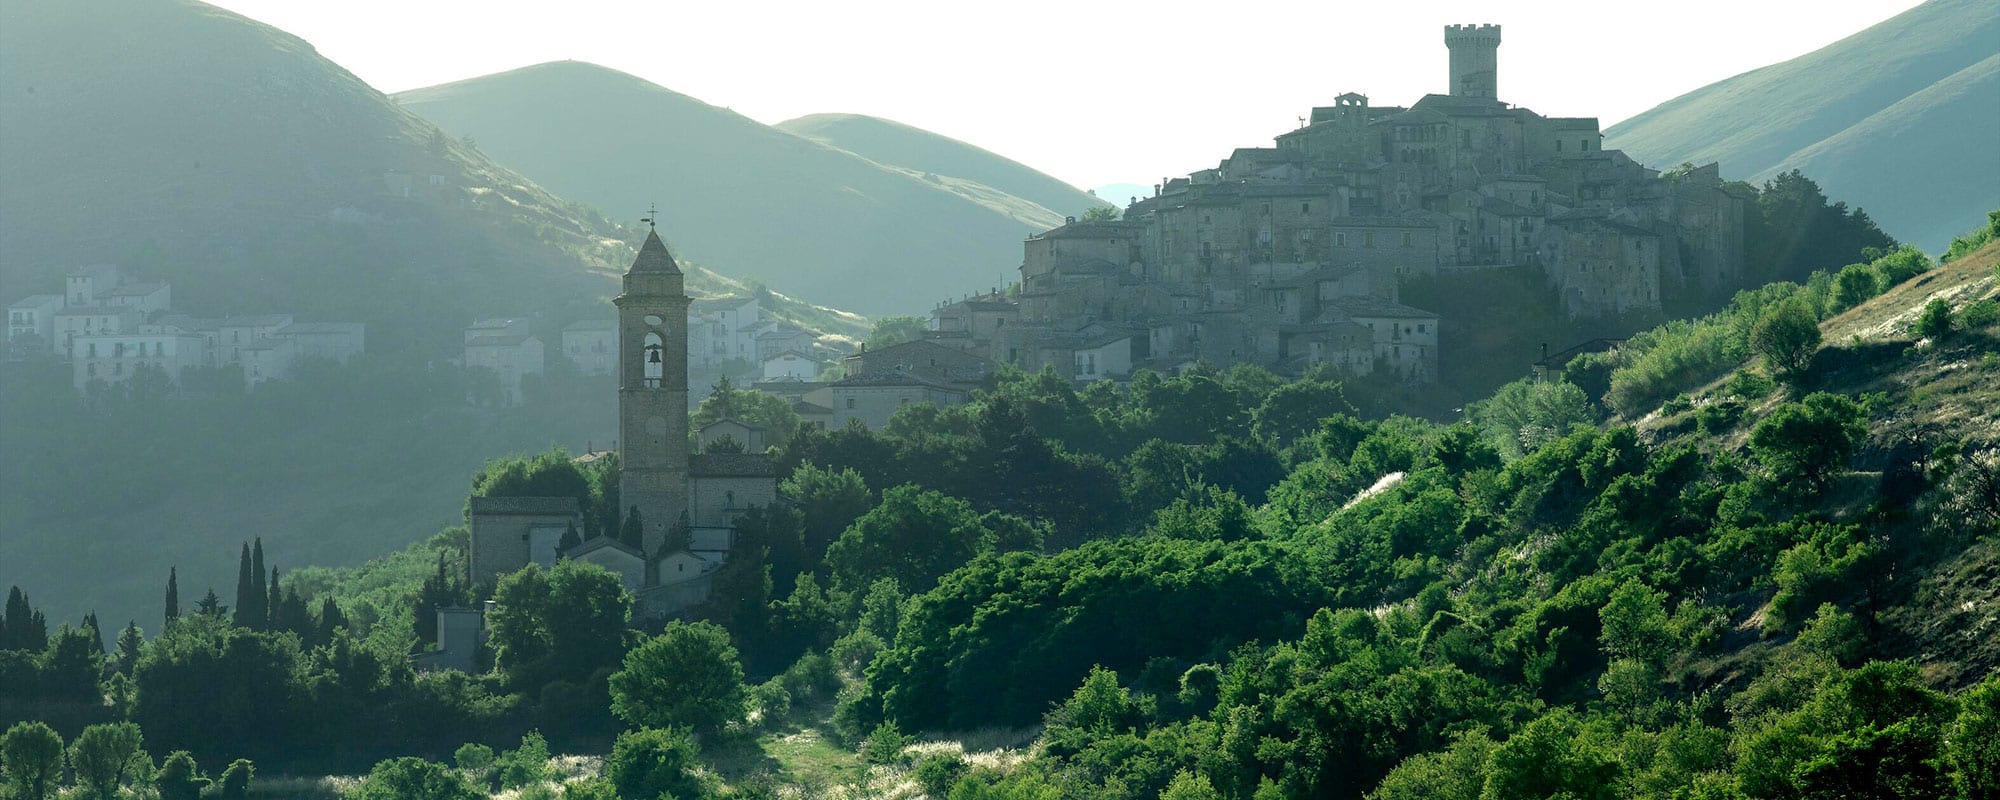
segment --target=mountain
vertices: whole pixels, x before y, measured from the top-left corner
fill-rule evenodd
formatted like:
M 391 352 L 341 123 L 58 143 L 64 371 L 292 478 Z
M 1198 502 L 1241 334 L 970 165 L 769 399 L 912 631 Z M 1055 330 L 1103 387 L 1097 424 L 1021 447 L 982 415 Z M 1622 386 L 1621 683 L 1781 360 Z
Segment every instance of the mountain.
M 2000 116 L 2000 7 L 1987 0 L 1933 0 L 1811 53 L 1718 82 L 1669 101 L 1606 130 L 1607 144 L 1653 166 L 1720 161 L 1726 176 L 1759 181 L 1796 168 L 1818 181 L 1829 195 L 1862 207 L 1889 233 L 1935 253 L 1958 232 L 1977 225 L 2000 200 Z
M 586 312 L 615 290 L 614 276 L 629 262 L 635 237 L 588 208 L 560 199 L 415 116 L 288 33 L 192 0 L 94 0 L 82 3 L 10 3 L 0 10 L 0 301 L 57 289 L 63 272 L 85 264 L 114 263 L 143 278 L 173 281 L 177 307 L 202 316 L 287 311 L 308 319 L 354 319 L 370 324 L 370 349 L 454 343 L 457 329 L 478 316 Z M 794 302 L 794 311 L 830 332 L 856 333 L 861 324 Z M 696 291 L 712 294 L 747 288 L 703 270 L 691 280 Z
M 676 233 L 676 252 L 706 263 L 723 263 L 778 290 L 869 313 L 918 312 L 940 298 L 987 285 L 1018 267 L 1024 235 L 1060 223 L 1063 214 L 975 180 L 890 166 L 771 127 L 630 75 L 586 63 L 566 60 L 397 94 L 399 103 L 455 135 L 470 136 L 481 150 L 566 197 L 634 217 L 656 201 L 663 219 Z
M 1106 206 L 1105 201 L 1021 163 L 962 141 L 887 119 L 855 114 L 824 113 L 805 116 L 776 124 L 776 128 L 841 149 L 882 164 L 922 175 L 926 173 L 977 182 L 1035 203 L 1062 215 L 1080 215 L 1090 208 Z

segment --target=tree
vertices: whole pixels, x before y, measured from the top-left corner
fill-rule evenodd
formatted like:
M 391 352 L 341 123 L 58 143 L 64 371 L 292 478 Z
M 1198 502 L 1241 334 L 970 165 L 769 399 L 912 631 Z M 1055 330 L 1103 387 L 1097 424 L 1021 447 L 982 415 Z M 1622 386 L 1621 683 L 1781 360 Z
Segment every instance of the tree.
M 143 643 L 143 635 L 134 622 L 128 622 L 128 626 L 121 633 L 117 642 L 118 652 L 116 667 L 118 672 L 129 676 L 139 657 Z
M 644 524 L 641 512 L 637 506 L 633 505 L 629 509 L 619 529 L 617 539 L 621 543 L 637 552 L 644 553 Z
M 1084 221 L 1115 221 L 1121 217 L 1121 210 L 1113 204 L 1103 206 L 1094 206 L 1086 210 L 1081 218 Z
M 1960 702 L 1960 710 L 1946 743 L 1944 757 L 1952 768 L 1953 780 L 1962 798 L 2000 798 L 2000 675 L 1990 675 L 1985 681 L 1963 693 Z M 1996 228 L 2000 228 L 2000 212 L 1995 213 Z
M 255 772 L 253 763 L 246 759 L 237 759 L 230 764 L 222 774 L 218 782 L 220 784 L 219 797 L 223 800 L 247 800 L 249 788 Z
M 166 588 L 164 622 L 170 626 L 180 615 L 179 596 L 177 582 L 177 567 L 170 567 L 170 573 Z
M 714 794 L 714 788 L 703 780 L 696 770 L 700 765 L 697 745 L 685 731 L 673 728 L 626 731 L 617 737 L 611 754 L 605 761 L 605 771 L 621 798 L 674 798 L 678 800 L 702 800 Z
M 878 318 L 862 349 L 879 349 L 903 343 L 923 339 L 929 327 L 928 320 L 922 317 L 906 315 L 897 315 Z
M 366 779 L 346 796 L 352 800 L 482 800 L 487 795 L 477 790 L 460 775 L 447 767 L 416 757 L 399 757 L 377 763 Z
M 1913 329 L 1918 336 L 1935 339 L 1942 339 L 1948 336 L 1953 329 L 1953 313 L 1949 303 L 1940 298 L 1930 300 L 1925 306 Z
M 96 724 L 85 728 L 70 746 L 70 760 L 79 784 L 90 789 L 93 797 L 107 799 L 117 797 L 119 788 L 129 783 L 150 779 L 150 760 L 142 749 L 142 734 L 137 724 L 130 722 Z
M 43 722 L 17 722 L 0 737 L 0 771 L 4 772 L 9 796 L 23 800 L 44 800 L 55 795 L 62 774 L 65 750 L 60 736 Z
M 197 601 L 196 609 L 198 614 L 219 618 L 228 613 L 230 607 L 220 604 L 219 599 L 211 587 L 201 600 Z
M 262 602 L 262 593 L 258 587 L 261 579 L 252 567 L 249 545 L 246 541 L 241 547 L 237 585 L 235 595 L 235 609 L 234 624 L 240 627 L 256 627 L 251 623 L 256 606 Z
M 200 773 L 195 759 L 186 750 L 179 750 L 170 754 L 163 764 L 155 781 L 160 794 L 160 800 L 199 800 L 202 790 L 211 783 Z
M 1752 453 L 1778 484 L 1816 491 L 1823 488 L 1831 475 L 1844 468 L 1866 431 L 1866 423 L 1860 407 L 1844 396 L 1816 391 L 1801 401 L 1782 404 L 1754 427 L 1749 444 Z
M 501 579 L 494 593 L 495 609 L 488 619 L 496 664 L 516 686 L 540 686 L 557 677 L 573 679 L 617 664 L 625 651 L 625 638 L 633 600 L 619 577 L 599 566 L 565 559 L 546 572 L 534 564 Z
M 332 641 L 336 632 L 344 630 L 349 626 L 347 620 L 333 597 L 329 595 L 323 599 L 322 607 L 319 616 L 319 622 L 315 640 L 317 644 L 323 644 Z
M 698 731 L 713 731 L 743 716 L 747 692 L 743 684 L 743 672 L 737 651 L 722 628 L 707 622 L 687 623 L 675 622 L 628 653 L 622 669 L 609 677 L 613 712 L 631 724 L 649 727 L 683 726 Z
M 580 545 L 582 540 L 576 525 L 573 520 L 567 526 L 557 545 L 557 553 L 565 554 Z
M 504 753 L 494 760 L 492 771 L 493 780 L 502 790 L 515 789 L 542 782 L 550 776 L 548 764 L 550 754 L 545 737 L 537 729 L 524 734 L 519 745 L 515 748 Z
M 849 467 L 823 468 L 810 463 L 802 463 L 780 486 L 780 493 L 799 508 L 804 517 L 804 545 L 810 558 L 816 562 L 850 524 L 874 506 L 874 498 L 860 473 Z
M 913 591 L 931 586 L 941 576 L 974 557 L 984 532 L 979 525 L 979 516 L 965 500 L 906 484 L 884 492 L 881 504 L 855 521 L 828 550 L 826 559 L 840 586 L 859 589 L 882 577 L 894 578 L 901 586 L 911 587 Z
M 0 616 L 0 651 L 17 650 L 37 652 L 47 647 L 47 626 L 45 618 L 41 612 L 33 608 L 27 595 L 17 586 L 11 586 L 9 592 L 3 616 Z
M 270 587 L 267 583 L 265 559 L 260 537 L 255 537 L 252 547 L 252 567 L 253 583 L 249 594 L 255 607 L 247 610 L 239 606 L 239 613 L 248 615 L 250 620 L 249 627 L 261 630 L 269 629 L 269 622 L 273 604 L 270 601 Z
M 1882 291 L 1877 272 L 1868 265 L 1856 263 L 1842 268 L 1835 278 L 1835 289 L 1834 300 L 1836 309 L 1852 308 L 1874 297 Z
M 1486 800 L 1524 800 L 1554 797 L 1574 798 L 1578 800 L 1610 800 L 1618 796 L 1619 762 L 1593 738 L 1587 736 L 1582 722 L 1567 708 L 1559 707 L 1527 725 L 1493 750 L 1482 797 Z
M 1782 302 L 1767 310 L 1751 328 L 1751 346 L 1758 353 L 1764 356 L 1777 372 L 1794 377 L 1808 366 L 1821 341 L 1817 318 L 1801 299 L 1795 297 Z

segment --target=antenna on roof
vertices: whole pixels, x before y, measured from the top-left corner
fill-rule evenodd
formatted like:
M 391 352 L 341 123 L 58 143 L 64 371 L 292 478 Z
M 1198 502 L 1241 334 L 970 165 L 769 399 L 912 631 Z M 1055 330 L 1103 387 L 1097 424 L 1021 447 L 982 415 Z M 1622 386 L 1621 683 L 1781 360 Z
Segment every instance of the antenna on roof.
M 656 229 L 657 208 L 655 203 L 649 203 L 649 210 L 647 216 L 642 217 L 640 221 L 647 223 L 650 229 Z

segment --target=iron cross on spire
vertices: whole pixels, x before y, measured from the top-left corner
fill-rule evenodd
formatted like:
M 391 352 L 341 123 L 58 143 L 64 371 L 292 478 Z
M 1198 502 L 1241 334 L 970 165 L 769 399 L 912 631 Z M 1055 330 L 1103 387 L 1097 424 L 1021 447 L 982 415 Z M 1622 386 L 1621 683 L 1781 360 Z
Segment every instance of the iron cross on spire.
M 641 221 L 647 223 L 650 229 L 656 229 L 657 208 L 655 203 L 649 203 L 649 211 L 646 216 L 641 218 Z

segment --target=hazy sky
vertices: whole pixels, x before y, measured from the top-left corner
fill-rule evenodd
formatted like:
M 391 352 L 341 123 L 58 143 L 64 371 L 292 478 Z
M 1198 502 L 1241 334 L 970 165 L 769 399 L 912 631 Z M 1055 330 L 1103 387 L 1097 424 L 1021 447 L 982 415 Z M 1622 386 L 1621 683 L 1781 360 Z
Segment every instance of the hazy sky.
M 1390 2 L 1116 2 L 1027 0 L 892 2 L 659 1 L 571 0 L 541 3 L 445 0 L 218 0 L 216 4 L 292 32 L 382 91 L 396 92 L 563 58 L 595 62 L 769 123 L 815 112 L 850 112 L 886 117 L 977 144 L 1087 189 L 1120 181 L 1143 184 L 1213 165 L 1235 147 L 1260 146 L 1339 93 L 1358 90 L 1379 105 L 1404 105 L 1446 88 L 1445 23 L 1503 24 L 1499 74 L 1500 99 L 1554 116 L 1596 116 L 1608 125 L 1708 83 L 1816 49 L 1918 4 L 1913 0 L 1675 0 L 1644 3 L 1558 0 Z

